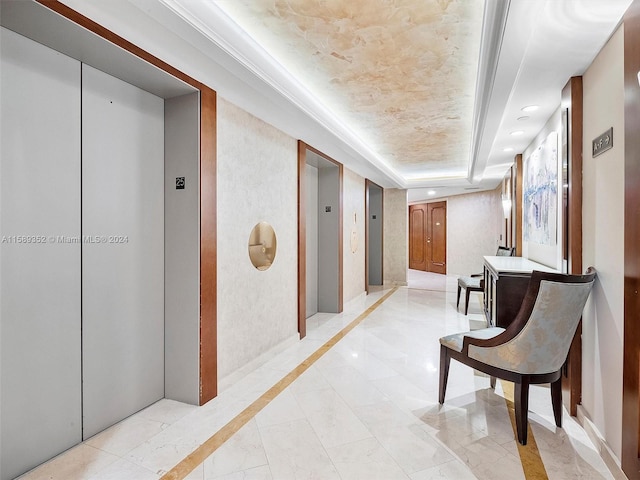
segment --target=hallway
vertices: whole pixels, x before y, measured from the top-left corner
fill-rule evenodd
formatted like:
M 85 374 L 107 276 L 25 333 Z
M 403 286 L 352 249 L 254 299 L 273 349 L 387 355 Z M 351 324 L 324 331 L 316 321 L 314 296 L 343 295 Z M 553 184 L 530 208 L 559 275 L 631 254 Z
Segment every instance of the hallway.
M 471 298 L 468 317 L 456 311 L 456 278 L 409 271 L 410 286 L 373 292 L 365 300 L 347 305 L 344 314 L 319 314 L 310 319 L 307 338 L 288 347 L 201 408 L 163 400 L 101 433 L 20 478 L 25 480 L 46 479 L 152 479 L 163 478 L 212 479 L 383 479 L 523 479 L 614 478 L 577 422 L 565 413 L 563 429 L 555 430 L 548 387 L 532 387 L 529 417 L 531 430 L 529 444 L 520 448 L 515 441 L 509 410 L 510 384 L 499 382 L 494 393 L 489 387 L 489 378 L 452 361 L 446 402 L 442 408 L 437 404 L 439 336 L 484 326 L 478 295 Z

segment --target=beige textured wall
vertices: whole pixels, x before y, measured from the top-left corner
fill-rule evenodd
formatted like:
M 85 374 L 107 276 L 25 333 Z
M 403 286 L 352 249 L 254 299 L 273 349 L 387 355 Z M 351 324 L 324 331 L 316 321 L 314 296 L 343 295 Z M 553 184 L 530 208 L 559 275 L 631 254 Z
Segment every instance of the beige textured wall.
M 353 172 L 345 168 L 343 172 L 343 302 L 346 303 L 365 292 L 365 179 Z M 355 234 L 355 241 L 352 246 L 352 238 Z M 355 247 L 355 253 L 352 248 Z
M 504 241 L 500 241 L 500 235 L 503 228 L 504 219 L 501 201 L 501 186 L 494 190 L 462 195 L 452 196 L 447 199 L 447 273 L 453 275 L 467 275 L 471 273 L 479 273 L 483 271 L 483 255 L 495 255 L 498 245 L 504 245 Z
M 221 380 L 279 344 L 297 334 L 297 145 L 296 140 L 218 97 L 218 207 L 218 375 Z M 263 220 L 273 225 L 277 238 L 277 253 L 273 264 L 267 271 L 258 271 L 249 260 L 248 240 L 253 227 Z
M 383 251 L 383 284 L 388 285 L 407 285 L 408 254 L 408 216 L 407 193 L 406 189 L 384 189 L 384 203 Z
M 617 456 L 621 456 L 622 382 L 624 322 L 624 132 L 624 103 L 623 28 L 621 27 L 612 37 L 583 76 L 583 104 L 583 267 L 595 266 L 598 273 L 597 280 L 583 315 L 583 329 L 582 405 L 600 433 Z M 614 129 L 614 147 L 594 159 L 591 154 L 591 141 L 610 127 Z

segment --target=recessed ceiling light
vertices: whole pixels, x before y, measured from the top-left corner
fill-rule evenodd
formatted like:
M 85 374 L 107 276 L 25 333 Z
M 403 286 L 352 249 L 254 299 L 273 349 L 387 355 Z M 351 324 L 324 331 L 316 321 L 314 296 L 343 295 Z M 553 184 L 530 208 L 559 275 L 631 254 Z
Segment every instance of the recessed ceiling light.
M 524 131 L 520 130 L 515 131 L 509 133 L 511 134 L 509 135 L 514 136 L 518 136 L 524 134 Z
M 522 108 L 521 110 L 525 112 L 531 112 L 535 111 L 540 108 L 539 107 L 538 105 L 530 105 Z
M 517 118 L 518 121 L 524 121 L 529 119 L 531 117 L 527 116 L 522 116 Z
M 436 191 L 434 190 L 430 190 L 426 193 L 431 196 L 432 196 L 436 194 Z
M 512 152 L 514 149 L 511 147 L 507 147 L 502 150 L 505 152 Z

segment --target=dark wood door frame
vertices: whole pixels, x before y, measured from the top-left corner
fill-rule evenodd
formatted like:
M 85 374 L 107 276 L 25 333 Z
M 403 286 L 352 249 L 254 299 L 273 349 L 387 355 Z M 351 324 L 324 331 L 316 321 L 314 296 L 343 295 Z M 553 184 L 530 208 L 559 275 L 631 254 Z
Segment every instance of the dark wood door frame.
M 306 227 L 306 155 L 307 147 L 305 143 L 299 140 L 298 143 L 298 247 L 298 276 L 297 280 L 298 288 L 298 331 L 301 339 L 306 336 L 306 246 L 307 242 Z
M 562 127 L 567 129 L 566 136 L 568 152 L 567 163 L 568 169 L 567 216 L 564 220 L 568 237 L 567 250 L 568 274 L 583 274 L 582 255 L 582 176 L 583 136 L 583 98 L 582 77 L 577 76 L 570 79 L 562 91 L 562 105 L 567 111 L 567 123 Z M 580 322 L 573 340 L 563 374 L 562 384 L 563 388 L 563 403 L 572 416 L 577 416 L 577 405 L 581 403 L 582 373 L 582 345 L 581 340 L 582 326 Z
M 640 70 L 640 0 L 634 0 L 624 16 L 624 112 L 625 138 L 624 153 L 625 165 L 624 222 L 624 320 L 623 365 L 622 420 L 622 469 L 629 479 L 640 479 L 640 323 L 638 319 L 640 315 L 640 231 L 640 219 L 638 213 L 638 205 L 640 201 L 640 117 L 640 88 L 637 75 Z
M 447 264 L 446 260 L 447 238 L 446 215 L 447 201 L 440 201 L 438 202 L 432 202 L 427 204 L 427 236 L 427 271 L 443 274 L 446 274 L 446 270 Z M 439 224 L 433 225 L 434 219 L 434 210 L 444 208 L 444 215 L 443 219 L 444 225 L 444 240 L 443 245 L 437 244 L 434 232 L 435 226 L 439 226 Z M 436 245 L 444 247 L 444 262 L 440 264 L 433 261 L 433 252 Z
M 343 312 L 343 233 L 344 229 L 343 222 L 343 164 L 307 144 L 301 140 L 298 140 L 298 329 L 301 340 L 306 336 L 306 221 L 306 153 L 308 149 L 339 167 L 339 197 L 338 260 L 338 311 Z
M 503 180 L 503 195 L 511 201 L 511 207 L 505 219 L 505 238 L 504 245 L 508 247 L 514 247 L 516 235 L 516 216 L 515 214 L 517 206 L 516 197 L 517 171 L 515 160 L 514 161 L 514 165 L 512 165 L 507 174 Z
M 522 256 L 523 242 L 523 163 L 522 154 L 517 154 L 515 157 L 515 177 L 513 205 L 515 206 L 515 240 L 516 256 Z
M 410 205 L 408 209 L 409 231 L 409 243 L 408 247 L 409 257 L 409 268 L 426 271 L 427 267 L 426 236 L 425 230 L 427 221 L 426 204 L 418 204 L 414 205 Z M 414 217 L 414 213 L 418 211 L 422 212 L 421 232 L 417 232 Z M 416 247 L 416 237 L 417 239 L 418 247 L 422 253 L 422 261 L 416 261 L 415 256 L 419 253 L 415 251 Z
M 217 265 L 216 176 L 217 140 L 216 136 L 217 106 L 216 92 L 212 89 L 95 22 L 56 0 L 36 0 L 41 4 L 74 23 L 86 29 L 199 90 L 200 94 L 200 350 L 199 354 L 200 364 L 200 382 L 199 403 L 202 405 L 217 395 Z

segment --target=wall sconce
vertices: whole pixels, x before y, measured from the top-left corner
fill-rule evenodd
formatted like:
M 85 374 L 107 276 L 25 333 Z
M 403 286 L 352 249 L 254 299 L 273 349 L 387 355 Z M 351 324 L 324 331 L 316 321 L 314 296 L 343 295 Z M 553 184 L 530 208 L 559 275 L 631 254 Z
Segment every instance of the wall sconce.
M 261 271 L 267 270 L 273 264 L 276 255 L 277 243 L 275 232 L 272 226 L 264 221 L 256 224 L 251 233 L 248 243 L 248 251 L 251 262 L 255 268 Z
M 502 195 L 502 203 L 505 220 L 509 218 L 511 213 L 512 203 L 511 199 L 506 196 L 507 195 Z

